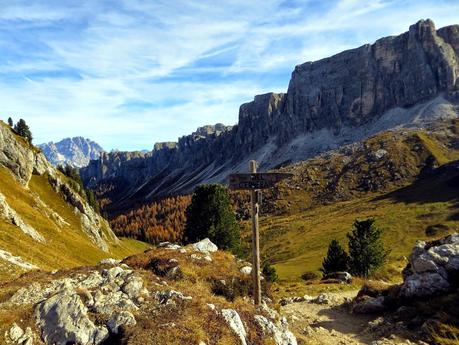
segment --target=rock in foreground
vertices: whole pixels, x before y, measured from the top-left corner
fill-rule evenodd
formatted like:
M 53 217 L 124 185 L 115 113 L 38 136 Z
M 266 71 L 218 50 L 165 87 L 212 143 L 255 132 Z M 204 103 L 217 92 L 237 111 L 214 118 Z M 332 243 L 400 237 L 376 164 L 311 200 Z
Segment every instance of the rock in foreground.
M 134 344 L 218 344 L 261 344 L 296 345 L 296 337 L 288 330 L 288 324 L 267 304 L 257 310 L 248 294 L 252 278 L 240 272 L 244 264 L 228 253 L 213 250 L 216 246 L 208 240 L 174 251 L 167 245 L 127 258 L 123 261 L 104 260 L 96 267 L 83 267 L 67 271 L 50 273 L 34 272 L 25 275 L 4 287 L 11 292 L 5 300 L 0 299 L 0 318 L 4 311 L 10 315 L 11 324 L 7 325 L 5 340 L 16 345 L 11 339 L 36 339 L 38 343 L 64 345 L 70 344 L 93 345 L 119 343 Z M 191 257 L 201 250 L 212 260 L 195 260 Z M 169 264 L 181 271 L 180 275 L 169 275 Z M 34 325 L 25 338 L 23 330 L 29 323 Z M 17 314 L 16 310 L 25 310 Z

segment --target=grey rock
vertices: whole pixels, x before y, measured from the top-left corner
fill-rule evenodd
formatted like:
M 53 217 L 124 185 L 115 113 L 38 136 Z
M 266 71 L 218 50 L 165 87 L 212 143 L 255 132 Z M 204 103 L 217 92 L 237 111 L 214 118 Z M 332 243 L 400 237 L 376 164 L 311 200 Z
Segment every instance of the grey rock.
M 123 312 L 113 314 L 110 318 L 107 323 L 107 325 L 111 332 L 117 335 L 119 331 L 119 327 L 132 326 L 136 325 L 136 321 L 134 315 L 131 313 L 127 311 L 121 311 Z
M 409 265 L 404 270 L 404 280 L 400 292 L 401 296 L 408 298 L 425 297 L 435 295 L 449 291 L 454 285 L 453 279 L 459 273 L 459 238 L 458 234 L 453 234 L 439 240 L 428 243 L 421 241 L 417 242 L 409 258 Z
M 277 325 L 273 322 L 265 317 L 261 315 L 255 315 L 254 318 L 256 322 L 262 329 L 264 334 L 272 337 L 277 345 L 297 345 L 297 341 L 295 336 L 288 329 L 288 325 L 284 317 L 279 321 Z
M 204 239 L 192 245 L 192 246 L 194 250 L 200 252 L 205 253 L 209 253 L 214 252 L 218 250 L 218 247 L 214 244 L 207 238 Z
M 127 294 L 130 298 L 135 298 L 139 297 L 142 293 L 143 289 L 143 279 L 137 276 L 133 275 L 129 277 L 128 277 L 125 284 L 122 287 L 122 291 Z
M 373 297 L 369 297 L 365 299 L 362 301 L 356 303 L 353 307 L 353 311 L 354 313 L 365 314 L 371 314 L 380 313 L 386 311 L 387 309 L 386 305 L 384 303 L 384 296 L 380 296 L 375 298 Z
M 169 304 L 174 303 L 175 299 L 184 301 L 188 300 L 192 300 L 192 296 L 186 296 L 182 293 L 178 291 L 172 290 L 166 290 L 164 291 L 159 291 L 155 293 L 155 297 L 159 302 L 161 304 Z
M 222 308 L 221 313 L 223 317 L 229 326 L 237 336 L 239 338 L 240 342 L 241 345 L 247 345 L 247 341 L 246 340 L 247 334 L 241 319 L 239 315 L 235 310 L 231 309 L 223 309 Z
M 34 335 L 30 327 L 27 327 L 25 331 L 19 326 L 15 323 L 13 323 L 13 324 L 10 329 L 9 329 L 5 335 L 7 342 L 10 343 L 21 345 L 33 345 L 34 339 Z
M 245 266 L 241 268 L 240 271 L 242 273 L 246 275 L 250 275 L 252 272 L 252 267 L 250 266 Z
M 36 322 L 41 331 L 42 338 L 46 344 L 65 345 L 71 343 L 75 343 L 85 345 L 97 345 L 104 341 L 108 336 L 108 330 L 104 327 L 95 325 L 88 317 L 86 308 L 75 291 L 69 290 L 61 292 L 42 302 L 36 306 L 35 313 Z
M 328 295 L 324 293 L 320 294 L 314 299 L 310 301 L 311 303 L 320 304 L 328 304 L 330 303 L 330 299 L 329 295 Z
M 94 301 L 91 307 L 92 311 L 97 313 L 110 315 L 115 312 L 124 311 L 135 311 L 139 309 L 137 305 L 130 299 L 128 295 L 121 291 L 113 289 L 107 288 L 105 289 L 105 293 L 101 291 L 104 290 L 104 286 L 99 289 L 93 293 L 93 297 Z
M 438 273 L 434 272 L 425 272 L 427 273 L 420 274 L 416 273 L 406 278 L 401 288 L 400 292 L 401 296 L 410 298 L 415 297 L 426 297 L 445 292 L 450 289 L 450 285 L 448 281 L 443 276 Z

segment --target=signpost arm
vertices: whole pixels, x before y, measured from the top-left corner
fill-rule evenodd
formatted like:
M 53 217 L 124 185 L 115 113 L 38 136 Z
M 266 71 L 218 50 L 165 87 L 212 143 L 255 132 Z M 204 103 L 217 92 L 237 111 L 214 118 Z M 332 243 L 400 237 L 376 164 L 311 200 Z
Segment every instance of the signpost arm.
M 261 303 L 260 269 L 259 231 L 258 217 L 259 219 L 259 205 L 258 194 L 257 190 L 253 189 L 251 191 L 252 217 L 252 254 L 253 258 L 252 264 L 253 286 L 254 300 L 255 306 L 259 306 Z M 256 173 L 257 169 L 257 162 L 253 160 L 249 161 L 250 173 Z

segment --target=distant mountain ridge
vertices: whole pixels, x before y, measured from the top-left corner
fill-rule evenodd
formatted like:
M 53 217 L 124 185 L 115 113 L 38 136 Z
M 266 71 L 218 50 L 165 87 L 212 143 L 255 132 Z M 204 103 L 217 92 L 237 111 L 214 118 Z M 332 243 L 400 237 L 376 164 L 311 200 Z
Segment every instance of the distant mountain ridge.
M 423 126 L 426 122 L 459 117 L 459 25 L 453 25 L 436 30 L 432 20 L 422 20 L 410 27 L 409 31 L 398 36 L 385 37 L 372 44 L 367 44 L 315 62 L 309 62 L 296 66 L 292 74 L 287 93 L 270 93 L 256 96 L 252 102 L 241 105 L 238 124 L 223 131 L 205 137 L 193 135 L 183 137 L 176 143 L 158 144 L 151 153 L 141 155 L 128 152 L 105 154 L 98 160 L 91 161 L 89 165 L 81 171 L 84 182 L 92 187 L 103 186 L 102 190 L 110 190 L 111 209 L 115 211 L 125 209 L 133 205 L 167 195 L 190 193 L 198 183 L 224 182 L 230 173 L 247 170 L 248 161 L 255 158 L 260 164 L 260 170 L 265 170 L 304 160 L 326 151 L 359 141 L 381 131 L 404 126 Z
M 74 137 L 72 138 L 66 138 L 56 143 L 52 142 L 39 145 L 49 162 L 55 166 L 60 165 L 69 165 L 80 168 L 88 165 L 91 160 L 98 159 L 104 150 L 101 146 L 92 140 L 81 137 Z

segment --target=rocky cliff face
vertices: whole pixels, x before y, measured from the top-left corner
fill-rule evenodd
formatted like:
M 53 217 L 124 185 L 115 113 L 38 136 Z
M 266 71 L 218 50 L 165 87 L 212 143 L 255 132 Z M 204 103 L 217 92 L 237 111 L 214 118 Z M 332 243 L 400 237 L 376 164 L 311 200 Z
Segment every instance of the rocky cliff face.
M 56 143 L 52 142 L 39 145 L 49 162 L 55 166 L 60 165 L 70 165 L 76 167 L 82 167 L 87 166 L 90 160 L 98 159 L 100 155 L 104 151 L 102 147 L 96 143 L 88 139 L 81 137 L 76 137 L 72 138 L 66 138 Z
M 436 30 L 433 21 L 423 20 L 410 27 L 409 31 L 399 36 L 383 38 L 371 45 L 365 45 L 316 62 L 308 62 L 295 68 L 286 94 L 271 93 L 255 96 L 254 101 L 244 104 L 240 108 L 238 124 L 231 128 L 204 130 L 199 130 L 190 136 L 183 137 L 175 144 L 164 144 L 155 146 L 155 150 L 142 156 L 131 153 L 120 153 L 104 156 L 92 162 L 82 172 L 83 179 L 94 186 L 103 183 L 112 184 L 111 198 L 114 202 L 114 207 L 124 207 L 135 201 L 140 201 L 164 195 L 190 192 L 196 184 L 204 182 L 222 182 L 230 172 L 246 170 L 248 160 L 257 159 L 261 169 L 267 169 L 308 158 L 318 153 L 360 140 L 380 131 L 400 126 L 420 125 L 439 118 L 458 117 L 459 89 L 459 25 Z M 115 188 L 121 179 L 124 188 Z
M 52 166 L 41 152 L 17 135 L 4 123 L 0 122 L 0 168 L 6 168 L 23 188 L 28 189 L 33 175 L 44 176 L 54 190 L 58 194 L 69 204 L 74 208 L 74 213 L 80 218 L 81 228 L 91 242 L 104 251 L 108 251 L 110 244 L 118 243 L 118 239 L 110 229 L 108 223 L 93 210 L 86 201 L 70 186 L 65 177 Z M 20 212 L 7 203 L 17 195 L 4 195 L 0 192 L 0 220 L 5 221 L 14 225 L 37 242 L 46 243 L 45 238 L 36 230 L 25 222 L 19 214 Z M 63 219 L 40 199 L 38 195 L 32 193 L 34 197 L 34 206 L 43 210 L 46 217 L 61 225 L 65 223 Z

